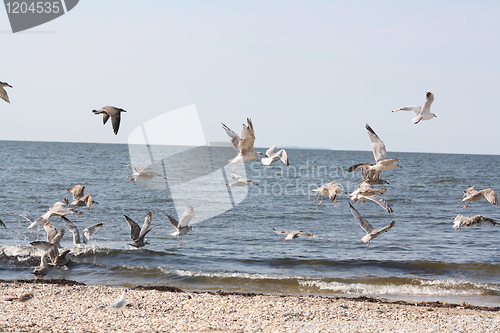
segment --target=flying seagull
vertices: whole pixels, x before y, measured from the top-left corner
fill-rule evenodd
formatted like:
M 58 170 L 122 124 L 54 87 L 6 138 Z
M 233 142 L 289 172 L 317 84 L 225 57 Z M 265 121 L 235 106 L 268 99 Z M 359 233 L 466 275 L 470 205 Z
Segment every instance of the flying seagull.
M 134 247 L 139 248 L 143 247 L 150 243 L 145 241 L 145 237 L 154 227 L 150 228 L 152 219 L 152 213 L 153 212 L 149 211 L 145 218 L 145 220 L 142 227 L 139 227 L 137 223 L 127 216 L 125 214 L 124 216 L 131 229 L 131 239 L 133 243 L 129 244 Z
M 361 228 L 366 232 L 366 234 L 362 239 L 363 242 L 368 246 L 370 245 L 370 241 L 375 238 L 379 236 L 382 232 L 385 232 L 392 228 L 395 224 L 395 221 L 393 221 L 389 224 L 382 228 L 377 230 L 369 223 L 367 219 L 362 216 L 349 202 L 349 204 L 351 212 L 355 218 L 359 220 Z
M 31 224 L 27 227 L 30 228 L 32 228 L 38 225 L 42 218 L 34 219 L 28 215 L 24 213 L 23 213 L 7 210 L 11 213 L 16 214 L 26 219 Z
M 315 192 L 319 194 L 314 202 L 320 201 L 318 205 L 322 205 L 324 196 L 328 196 L 332 202 L 335 207 L 337 202 L 338 196 L 340 194 L 345 193 L 345 192 L 341 190 L 340 185 L 339 183 L 332 182 L 323 185 L 315 189 L 311 190 L 311 192 Z
M 98 110 L 93 110 L 91 111 L 95 114 L 103 114 L 103 124 L 107 124 L 106 123 L 111 116 L 111 121 L 113 129 L 115 135 L 117 135 L 120 125 L 121 116 L 121 112 L 126 112 L 126 110 L 112 106 L 105 106 Z
M 50 217 L 54 216 L 75 215 L 81 215 L 84 213 L 82 212 L 76 211 L 75 209 L 71 207 L 66 207 L 69 206 L 69 202 L 66 198 L 62 201 L 56 202 L 46 213 L 39 217 L 40 220 L 41 218 L 44 222 L 48 222 L 50 221 Z
M 488 202 L 494 205 L 498 205 L 498 200 L 496 192 L 491 188 L 481 189 L 483 190 L 478 191 L 475 186 L 471 186 L 463 192 L 464 194 L 463 198 L 460 202 L 465 202 L 464 206 L 461 208 L 467 208 L 469 204 L 473 201 L 477 201 L 485 198 Z
M 230 138 L 233 146 L 238 152 L 237 156 L 230 160 L 229 163 L 236 163 L 235 167 L 233 168 L 233 172 L 237 167 L 237 163 L 243 161 L 248 161 L 264 156 L 263 153 L 254 151 L 255 134 L 252 122 L 250 118 L 247 118 L 247 125 L 243 124 L 239 137 L 235 132 L 228 128 L 225 124 L 221 123 L 223 128 Z
M 277 147 L 278 146 L 274 145 L 266 151 L 266 157 L 262 157 L 261 162 L 268 167 L 270 167 L 272 163 L 277 161 L 280 160 L 287 166 L 289 166 L 289 162 L 287 153 L 284 149 L 278 150 L 280 151 L 275 151 Z
M 176 230 L 176 231 L 170 235 L 178 238 L 179 245 L 183 245 L 182 238 L 183 235 L 192 230 L 192 226 L 189 226 L 189 222 L 191 221 L 194 216 L 194 210 L 192 206 L 188 206 L 182 215 L 179 221 L 178 221 L 172 216 L 164 212 L 157 208 L 159 211 L 167 217 L 169 221 Z
M 272 230 L 276 233 L 279 234 L 284 234 L 288 235 L 282 240 L 286 241 L 288 240 L 292 241 L 294 239 L 299 237 L 299 236 L 315 238 L 321 238 L 311 233 L 300 231 L 292 231 L 288 230 L 284 231 L 277 231 L 277 230 L 273 228 Z
M 48 252 L 48 254 L 51 260 L 51 264 L 59 268 L 67 269 L 67 265 L 71 262 L 70 258 L 68 256 L 70 253 L 70 249 L 67 249 L 60 253 L 58 246 L 54 245 L 54 239 L 52 242 L 44 241 L 40 241 L 30 242 L 31 245 Z M 58 235 L 64 235 L 64 230 L 63 228 Z
M 463 216 L 460 214 L 455 217 L 453 225 L 454 229 L 459 231 L 461 227 L 467 227 L 479 225 L 479 226 L 483 225 L 490 226 L 500 225 L 500 221 L 485 217 L 480 215 L 470 216 Z
M 10 101 L 7 93 L 4 87 L 7 87 L 14 88 L 6 82 L 1 82 L 0 80 L 0 98 L 7 102 L 8 103 L 10 103 Z
M 390 170 L 396 168 L 403 168 L 395 162 L 399 159 L 389 159 L 387 155 L 385 144 L 368 124 L 364 127 L 368 130 L 368 134 L 372 147 L 373 154 L 376 162 L 376 164 L 374 165 L 366 163 L 354 165 L 348 168 L 348 171 L 351 172 L 361 167 L 361 166 L 365 168 L 365 172 L 374 172 L 372 177 L 378 178 L 382 177 L 377 173 L 380 172 Z
M 416 124 L 423 120 L 429 120 L 437 116 L 433 113 L 430 112 L 430 107 L 434 100 L 434 95 L 431 91 L 427 90 L 426 92 L 426 100 L 422 106 L 415 105 L 402 107 L 394 110 L 391 112 L 404 111 L 411 111 L 417 116 L 411 120 Z
M 252 180 L 248 179 L 247 179 L 238 174 L 237 174 L 233 172 L 231 174 L 233 181 L 233 183 L 229 184 L 229 188 L 227 189 L 231 189 L 236 186 L 238 187 L 241 186 L 246 186 L 250 184 L 258 185 L 260 185 Z
M 91 236 L 95 233 L 96 233 L 99 228 L 103 226 L 103 223 L 101 223 L 88 227 L 83 230 L 83 241 L 80 237 L 80 233 L 78 228 L 75 224 L 65 217 L 61 215 L 61 218 L 64 222 L 66 227 L 73 235 L 73 242 L 75 246 L 79 246 L 83 244 L 87 244 L 89 241 Z
M 140 179 L 144 179 L 148 180 L 153 178 L 156 177 L 160 177 L 166 180 L 167 178 L 160 174 L 140 166 L 126 165 L 126 167 L 131 167 L 133 171 L 133 173 L 128 177 L 133 177 L 128 181 L 132 182 L 137 181 L 138 177 Z
M 91 209 L 93 204 L 98 202 L 93 201 L 92 194 L 93 193 L 89 193 L 84 195 L 85 186 L 83 185 L 75 185 L 68 189 L 69 192 L 72 193 L 73 199 L 73 203 L 72 201 L 71 205 L 76 207 L 87 206 L 87 208 Z
M 383 208 L 389 213 L 393 213 L 393 210 L 389 204 L 383 199 L 382 194 L 388 191 L 385 189 L 380 189 L 374 188 L 368 183 L 363 182 L 359 185 L 357 189 L 350 194 L 349 193 L 349 197 L 352 201 L 357 203 L 361 202 L 365 202 L 366 200 L 370 200 L 375 202 Z

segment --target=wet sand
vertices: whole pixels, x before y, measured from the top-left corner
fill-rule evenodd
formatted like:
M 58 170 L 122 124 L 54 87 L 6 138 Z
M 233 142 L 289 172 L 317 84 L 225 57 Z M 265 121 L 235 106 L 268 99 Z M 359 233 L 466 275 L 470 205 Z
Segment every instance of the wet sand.
M 136 287 L 128 289 L 127 304 L 121 311 L 107 307 L 121 296 L 123 288 L 98 285 L 89 286 L 65 280 L 31 281 L 0 281 L 1 308 L 0 331 L 11 332 L 455 332 L 500 332 L 500 307 L 484 307 L 436 302 L 412 303 L 365 297 L 353 298 L 232 293 L 186 292 L 168 287 Z M 29 292 L 33 286 L 34 298 L 28 303 L 7 300 Z

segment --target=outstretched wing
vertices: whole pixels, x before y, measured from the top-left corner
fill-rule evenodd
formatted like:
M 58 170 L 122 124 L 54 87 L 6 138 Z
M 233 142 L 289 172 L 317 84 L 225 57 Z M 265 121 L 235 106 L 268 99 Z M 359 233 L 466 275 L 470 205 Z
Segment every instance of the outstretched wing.
M 394 219 L 391 223 L 380 229 L 376 231 L 375 232 L 376 235 L 378 235 L 382 233 L 383 232 L 385 232 L 392 228 L 395 224 L 395 223 Z
M 350 209 L 353 216 L 358 220 L 359 220 L 361 228 L 367 233 L 369 234 L 373 232 L 375 230 L 372 225 L 368 222 L 368 220 L 361 215 L 349 202 Z
M 372 145 L 372 149 L 374 157 L 377 163 L 380 161 L 388 159 L 385 145 L 383 142 L 368 124 L 364 127 L 368 130 L 368 134 L 370 141 Z
M 187 208 L 181 217 L 178 224 L 179 228 L 185 227 L 189 225 L 189 223 L 192 219 L 194 216 L 194 210 L 192 206 L 188 206 Z
M 153 212 L 149 211 L 145 218 L 144 224 L 143 225 L 140 230 L 139 237 L 140 238 L 144 236 L 150 231 L 149 229 L 151 225 L 152 219 L 152 213 Z
M 84 192 L 85 186 L 83 185 L 76 185 L 68 189 L 68 190 L 71 194 L 72 192 L 73 200 L 77 200 L 83 197 L 84 196 Z
M 127 216 L 125 214 L 124 217 L 129 225 L 131 230 L 131 239 L 134 240 L 138 239 L 140 234 L 141 229 L 137 223 Z
M 168 218 L 169 221 L 174 228 L 178 229 L 178 224 L 179 224 L 177 220 L 172 216 L 164 212 L 158 208 L 156 209 L 159 211 Z
M 496 193 L 492 188 L 488 188 L 480 191 L 481 192 L 482 192 L 484 196 L 490 204 L 498 205 L 498 198 Z
M 239 143 L 241 140 L 239 136 L 233 131 L 227 127 L 224 123 L 221 123 L 223 128 L 228 136 L 231 138 L 231 142 L 234 148 L 238 151 L 239 147 Z
M 241 140 L 239 143 L 239 151 L 243 155 L 245 155 L 253 152 L 254 148 L 255 136 L 252 122 L 250 118 L 247 118 L 247 121 L 248 125 L 243 125 L 242 129 L 240 134 Z
M 378 204 L 383 208 L 389 213 L 393 213 L 394 212 L 391 206 L 379 195 L 378 194 L 374 194 L 374 195 L 365 196 L 361 196 L 364 198 L 375 202 Z

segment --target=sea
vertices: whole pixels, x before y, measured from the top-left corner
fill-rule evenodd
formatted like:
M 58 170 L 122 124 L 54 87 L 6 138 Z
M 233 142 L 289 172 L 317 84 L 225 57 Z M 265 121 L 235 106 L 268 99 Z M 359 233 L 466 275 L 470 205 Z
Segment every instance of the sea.
M 500 220 L 500 208 L 483 200 L 471 203 L 465 210 L 460 202 L 464 190 L 471 186 L 500 188 L 500 155 L 486 155 L 389 152 L 389 157 L 398 159 L 402 168 L 383 172 L 383 177 L 389 184 L 376 186 L 388 190 L 383 196 L 395 212 L 388 213 L 373 201 L 352 205 L 377 229 L 395 221 L 394 227 L 366 245 L 361 240 L 365 233 L 350 211 L 346 194 L 340 194 L 336 207 L 326 196 L 320 206 L 311 190 L 330 182 L 337 182 L 346 193 L 354 191 L 361 178 L 360 171 L 346 172 L 349 166 L 359 163 L 374 163 L 371 151 L 351 151 L 287 148 L 290 166 L 278 161 L 267 167 L 258 160 L 240 163 L 235 171 L 228 160 L 236 155 L 233 148 L 225 146 L 190 147 L 84 143 L 0 141 L 0 218 L 7 228 L 0 227 L 0 280 L 34 279 L 33 268 L 39 265 L 44 252 L 29 243 L 47 238 L 42 226 L 28 228 L 29 222 L 11 211 L 25 213 L 35 218 L 45 213 L 55 202 L 72 198 L 67 189 L 78 184 L 85 185 L 85 193 L 91 193 L 96 202 L 91 209 L 78 207 L 82 215 L 66 215 L 80 230 L 98 223 L 104 223 L 86 246 L 74 246 L 71 233 L 67 229 L 60 246 L 71 249 L 72 263 L 66 268 L 52 268 L 44 279 L 68 279 L 91 285 L 134 286 L 171 286 L 187 291 L 208 291 L 353 297 L 364 296 L 410 301 L 437 301 L 487 306 L 500 306 L 500 226 L 478 226 L 453 230 L 453 220 L 459 214 L 466 216 L 481 215 Z M 130 229 L 124 214 L 141 225 L 150 210 L 153 229 L 145 236 L 149 244 L 139 250 L 131 246 Z M 181 246 L 178 237 L 170 236 L 175 230 L 160 210 L 179 219 L 188 205 L 193 207 L 195 215 L 191 222 L 192 230 L 183 236 Z M 132 169 L 128 165 L 140 165 L 163 176 L 131 181 Z M 285 235 L 274 233 L 273 228 L 277 230 L 299 230 L 315 234 L 318 238 L 299 237 L 291 241 L 284 241 Z M 228 189 L 232 172 L 258 183 Z M 58 230 L 66 228 L 60 217 L 54 216 L 49 221 Z

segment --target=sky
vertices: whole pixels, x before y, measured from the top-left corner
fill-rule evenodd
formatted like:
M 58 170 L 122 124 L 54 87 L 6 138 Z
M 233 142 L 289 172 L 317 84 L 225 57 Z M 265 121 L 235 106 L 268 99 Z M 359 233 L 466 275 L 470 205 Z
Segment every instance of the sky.
M 221 121 L 238 133 L 247 118 L 252 118 L 255 130 L 257 147 L 312 147 L 339 150 L 371 150 L 364 124 L 370 124 L 390 151 L 478 154 L 500 154 L 497 136 L 500 115 L 500 1 L 363 1 L 275 0 L 271 1 L 109 0 L 85 0 L 61 17 L 23 32 L 12 33 L 6 12 L 0 7 L 0 81 L 8 82 L 13 88 L 6 88 L 12 104 L 0 101 L 0 140 L 12 140 L 126 143 L 134 130 L 150 120 L 187 106 L 195 106 L 207 142 L 228 141 Z M 426 89 L 436 94 L 431 110 L 438 117 L 416 125 L 412 123 L 413 113 L 390 111 L 406 105 L 423 105 Z M 90 112 L 108 104 L 125 109 L 118 135 L 113 134 L 110 124 L 103 125 L 101 116 Z

